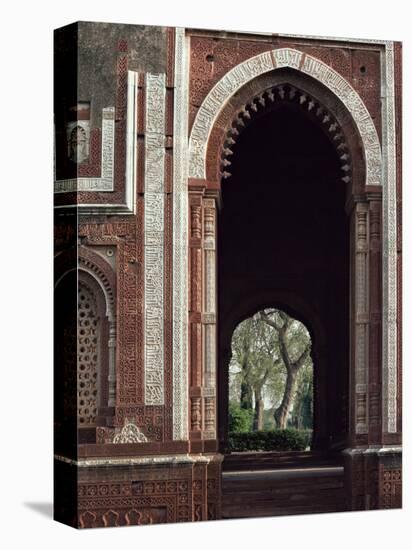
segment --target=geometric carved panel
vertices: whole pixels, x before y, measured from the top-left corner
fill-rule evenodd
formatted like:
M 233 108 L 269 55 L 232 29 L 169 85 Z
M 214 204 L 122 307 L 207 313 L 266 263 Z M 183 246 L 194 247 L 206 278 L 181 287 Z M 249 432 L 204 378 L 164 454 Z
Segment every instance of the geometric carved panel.
M 77 380 L 78 402 L 78 424 L 83 425 L 94 425 L 97 414 L 97 392 L 99 355 L 98 351 L 99 347 L 99 328 L 100 328 L 95 298 L 92 293 L 86 286 L 79 282 L 78 299 L 78 365 Z

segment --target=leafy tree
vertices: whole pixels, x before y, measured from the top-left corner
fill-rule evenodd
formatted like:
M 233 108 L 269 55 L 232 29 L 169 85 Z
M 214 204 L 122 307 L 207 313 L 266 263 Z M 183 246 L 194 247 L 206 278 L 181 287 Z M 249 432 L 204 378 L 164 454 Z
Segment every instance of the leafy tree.
M 252 420 L 252 411 L 242 408 L 238 403 L 231 401 L 229 404 L 229 423 L 228 428 L 229 432 L 238 433 L 248 432 L 251 430 Z
M 298 429 L 312 429 L 313 425 L 313 374 L 311 365 L 305 365 L 298 374 L 298 378 L 296 386 L 296 392 L 290 419 L 289 426 Z
M 253 430 L 263 430 L 263 418 L 265 393 L 266 384 L 270 381 L 272 388 L 276 388 L 276 375 L 281 376 L 281 363 L 279 354 L 277 350 L 277 343 L 272 330 L 265 325 L 258 314 L 237 325 L 232 338 L 232 356 L 230 366 L 230 397 L 235 400 L 237 393 L 241 409 L 254 410 Z M 282 384 L 277 384 L 280 393 Z
M 281 310 L 265 310 L 261 312 L 261 317 L 265 323 L 274 329 L 278 336 L 279 352 L 284 366 L 286 370 L 286 383 L 282 399 L 280 405 L 274 410 L 274 417 L 278 428 L 286 428 L 288 414 L 291 408 L 295 390 L 297 377 L 299 371 L 310 358 L 311 344 L 310 336 L 305 326 L 301 323 L 293 319 Z
M 273 422 L 280 429 L 286 428 L 288 421 L 299 428 L 310 428 L 312 423 L 313 366 L 310 355 L 311 341 L 309 333 L 303 324 L 277 309 L 265 309 L 239 324 L 233 333 L 232 342 L 232 355 L 229 368 L 230 380 L 229 392 L 231 401 L 253 416 L 253 430 L 273 429 Z M 269 423 L 265 403 L 271 409 L 273 420 Z

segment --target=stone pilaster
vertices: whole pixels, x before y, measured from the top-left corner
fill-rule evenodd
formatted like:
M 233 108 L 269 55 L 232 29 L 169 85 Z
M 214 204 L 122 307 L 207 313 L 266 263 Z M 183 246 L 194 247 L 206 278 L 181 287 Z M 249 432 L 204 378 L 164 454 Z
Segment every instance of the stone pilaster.
M 380 196 L 373 196 L 369 202 L 369 232 L 370 236 L 369 251 L 369 302 L 370 306 L 369 341 L 369 362 L 368 385 L 368 405 L 369 427 L 369 444 L 375 445 L 382 443 L 382 393 L 381 389 L 382 379 L 382 353 L 381 349 L 382 333 L 382 292 L 381 221 L 381 203 Z
M 368 433 L 368 396 L 367 387 L 368 383 L 369 337 L 369 298 L 368 294 L 369 280 L 369 265 L 368 261 L 369 247 L 369 221 L 368 204 L 363 202 L 356 202 L 353 214 L 354 218 L 354 277 L 352 281 L 353 305 L 354 335 L 354 370 L 353 368 L 354 386 L 353 421 L 352 425 L 356 438 Z
M 204 366 L 204 385 L 203 389 L 204 401 L 204 439 L 216 439 L 216 363 L 217 359 L 216 348 L 217 344 L 216 337 L 217 292 L 216 285 L 216 203 L 214 198 L 205 198 L 203 202 L 204 238 L 203 246 L 204 276 L 203 312 L 202 319 L 204 338 L 204 355 L 205 359 Z
M 402 452 L 400 447 L 371 447 L 366 449 L 346 449 L 344 453 L 345 479 L 348 509 L 354 511 L 390 508 L 402 508 Z
M 190 368 L 189 372 L 190 418 L 189 426 L 192 451 L 201 452 L 202 448 L 201 443 L 203 428 L 204 412 L 202 398 L 203 372 L 203 333 L 202 324 L 203 290 L 203 212 L 203 197 L 205 184 L 195 184 L 189 186 L 189 214 L 190 218 L 189 237 L 189 360 Z

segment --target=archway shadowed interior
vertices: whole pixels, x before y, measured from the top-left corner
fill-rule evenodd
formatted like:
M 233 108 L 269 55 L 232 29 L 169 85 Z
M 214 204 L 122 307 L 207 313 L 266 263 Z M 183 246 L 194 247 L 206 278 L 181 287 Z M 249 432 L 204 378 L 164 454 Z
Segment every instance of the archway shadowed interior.
M 349 323 L 349 222 L 345 210 L 346 185 L 343 181 L 339 154 L 321 124 L 317 124 L 298 103 L 280 102 L 269 109 L 262 109 L 238 135 L 230 159 L 231 177 L 222 183 L 222 208 L 219 221 L 218 275 L 219 279 L 219 407 L 220 445 L 224 448 L 227 435 L 228 369 L 231 336 L 236 325 L 253 312 L 264 307 L 280 307 L 305 323 L 311 333 L 313 344 L 314 376 L 314 449 L 342 448 L 345 444 L 348 428 Z

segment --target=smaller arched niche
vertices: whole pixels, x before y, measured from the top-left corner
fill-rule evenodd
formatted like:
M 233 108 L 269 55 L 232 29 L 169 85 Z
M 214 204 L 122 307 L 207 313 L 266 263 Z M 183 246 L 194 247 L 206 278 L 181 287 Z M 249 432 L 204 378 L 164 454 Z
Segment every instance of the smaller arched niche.
M 102 357 L 101 343 L 102 337 L 102 320 L 100 316 L 95 294 L 91 288 L 81 280 L 79 280 L 78 295 L 78 317 L 77 340 L 78 367 L 77 372 L 78 420 L 79 426 L 95 426 L 98 414 L 99 374 Z
M 100 282 L 92 274 L 80 268 L 78 274 L 77 368 L 77 415 L 79 428 L 93 428 L 106 425 L 113 413 L 112 406 L 112 377 L 110 376 L 111 364 L 113 321 L 110 317 L 110 310 L 107 306 L 106 297 Z
M 55 291 L 56 323 L 55 342 L 56 390 L 62 398 L 56 400 L 56 416 L 63 425 L 68 413 L 77 422 L 79 443 L 96 442 L 96 427 L 111 425 L 114 413 L 115 385 L 114 379 L 115 341 L 115 321 L 111 305 L 107 300 L 107 296 L 112 297 L 113 293 L 107 278 L 101 281 L 89 258 L 86 263 L 83 258 L 79 258 L 79 269 L 66 272 L 58 279 Z

